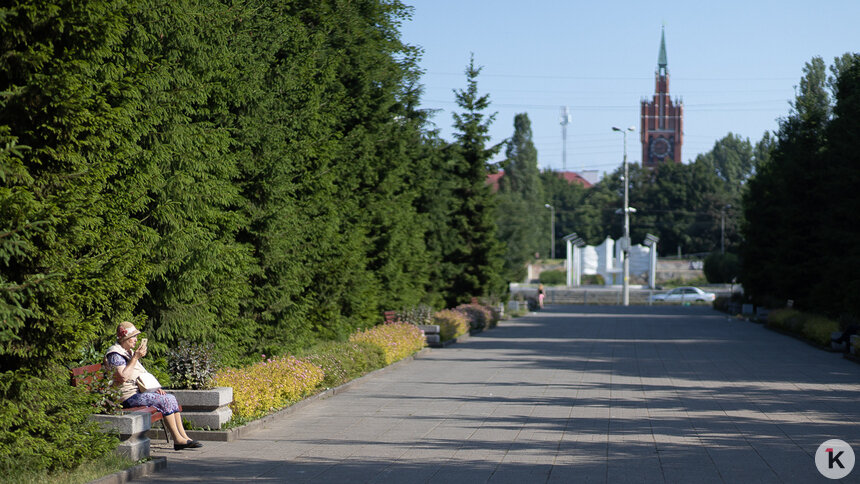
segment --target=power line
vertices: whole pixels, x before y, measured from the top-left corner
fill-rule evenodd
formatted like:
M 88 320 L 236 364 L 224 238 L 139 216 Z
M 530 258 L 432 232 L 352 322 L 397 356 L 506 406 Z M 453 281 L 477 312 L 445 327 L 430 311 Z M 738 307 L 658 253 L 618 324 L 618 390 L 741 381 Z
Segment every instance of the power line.
M 702 112 L 727 111 L 736 111 L 740 112 L 755 111 L 772 111 L 776 108 L 756 107 L 751 107 L 750 104 L 770 102 L 785 102 L 788 100 L 782 99 L 777 100 L 770 100 L 743 102 L 736 102 L 684 105 L 685 111 Z M 503 103 L 492 103 L 489 108 L 491 110 L 495 108 L 531 109 L 540 110 L 558 110 L 557 104 L 537 104 Z M 640 106 L 632 105 L 601 105 L 581 106 L 573 106 L 574 111 L 621 111 L 638 110 Z M 456 105 L 456 101 L 428 100 L 424 100 L 423 104 L 446 105 Z
M 644 77 L 632 76 L 567 76 L 535 74 L 506 74 L 506 73 L 494 74 L 481 72 L 481 77 L 492 78 L 540 79 L 553 80 L 561 79 L 578 80 L 593 80 L 598 81 L 619 80 L 623 81 L 630 80 L 638 81 L 645 80 L 654 80 L 653 76 Z M 796 82 L 799 77 L 795 75 L 790 77 L 672 77 L 672 81 L 676 82 L 680 81 L 711 82 L 740 81 L 746 82 L 751 81 L 785 81 Z M 443 72 L 425 72 L 423 75 L 465 76 L 462 72 L 455 73 Z

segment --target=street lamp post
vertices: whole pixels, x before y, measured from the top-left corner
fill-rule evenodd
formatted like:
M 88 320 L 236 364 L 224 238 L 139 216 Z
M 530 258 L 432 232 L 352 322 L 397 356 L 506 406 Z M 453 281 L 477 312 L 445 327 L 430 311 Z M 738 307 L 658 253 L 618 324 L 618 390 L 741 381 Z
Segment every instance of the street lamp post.
M 722 217 L 721 218 L 721 254 L 724 254 L 725 240 L 725 223 L 726 209 L 731 208 L 731 204 L 727 204 L 722 208 L 721 213 Z
M 623 261 L 623 287 L 622 300 L 624 306 L 629 306 L 629 247 L 630 243 L 629 216 L 629 174 L 627 162 L 627 145 L 626 140 L 627 132 L 631 132 L 636 129 L 632 126 L 626 129 L 622 129 L 617 127 L 612 127 L 612 131 L 621 132 L 623 136 L 623 149 L 624 189 L 623 212 L 624 217 L 622 251 Z
M 549 204 L 545 204 L 545 207 L 550 209 L 551 213 L 551 259 L 555 259 L 555 238 L 554 231 L 555 233 L 554 226 L 555 222 L 554 211 L 554 207 Z

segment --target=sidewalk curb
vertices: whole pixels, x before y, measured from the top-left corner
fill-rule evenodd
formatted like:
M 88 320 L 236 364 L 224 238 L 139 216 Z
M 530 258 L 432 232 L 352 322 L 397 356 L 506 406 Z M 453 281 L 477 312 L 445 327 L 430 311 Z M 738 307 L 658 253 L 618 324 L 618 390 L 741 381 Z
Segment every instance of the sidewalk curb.
M 100 478 L 92 481 L 88 484 L 124 484 L 133 480 L 144 478 L 167 468 L 167 459 L 164 457 L 154 457 L 149 461 L 124 470 Z
M 392 370 L 410 362 L 417 358 L 421 358 L 433 350 L 428 346 L 412 355 L 382 368 L 373 371 L 336 387 L 327 389 L 301 400 L 290 406 L 233 429 L 204 431 L 200 430 L 187 430 L 186 432 L 191 439 L 205 441 L 231 442 L 242 439 L 264 427 L 271 422 L 293 413 L 317 401 L 325 399 L 348 390 L 372 377 Z M 164 429 L 152 429 L 146 433 L 150 439 L 165 440 Z

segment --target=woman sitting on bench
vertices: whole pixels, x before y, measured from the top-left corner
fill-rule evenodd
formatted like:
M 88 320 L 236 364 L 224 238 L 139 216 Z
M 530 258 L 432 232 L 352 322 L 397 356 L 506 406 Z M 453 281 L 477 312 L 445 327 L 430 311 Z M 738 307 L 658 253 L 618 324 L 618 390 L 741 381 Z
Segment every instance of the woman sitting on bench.
M 105 364 L 114 369 L 114 382 L 121 385 L 121 392 L 122 404 L 124 408 L 145 406 L 154 407 L 162 414 L 167 427 L 174 438 L 174 450 L 203 447 L 201 443 L 190 439 L 185 432 L 179 411 L 179 406 L 174 396 L 166 393 L 160 388 L 150 392 L 140 392 L 136 381 L 140 375 L 147 372 L 139 360 L 147 354 L 146 339 L 135 349 L 137 342 L 137 336 L 140 332 L 129 322 L 122 322 L 117 329 L 117 343 L 109 348 L 105 357 Z

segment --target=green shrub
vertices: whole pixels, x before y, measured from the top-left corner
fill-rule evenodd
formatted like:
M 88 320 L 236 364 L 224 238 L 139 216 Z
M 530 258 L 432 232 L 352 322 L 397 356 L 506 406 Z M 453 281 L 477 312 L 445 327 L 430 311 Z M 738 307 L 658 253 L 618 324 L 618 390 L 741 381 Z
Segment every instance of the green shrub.
M 801 313 L 797 310 L 786 308 L 777 309 L 770 312 L 767 319 L 767 326 L 778 329 L 794 333 L 800 332 L 802 325 Z
M 322 342 L 304 351 L 304 359 L 323 369 L 324 377 L 321 386 L 332 388 L 340 385 L 374 370 L 385 366 L 385 358 L 382 349 L 375 345 L 362 342 Z
M 468 333 L 470 328 L 468 319 L 463 312 L 448 309 L 439 311 L 434 314 L 433 323 L 440 326 L 440 337 L 442 341 L 447 341 Z
M 83 387 L 72 387 L 69 382 L 68 368 L 57 367 L 36 376 L 27 370 L 8 371 L 0 374 L 0 429 L 0 472 L 5 476 L 44 470 L 72 469 L 87 460 L 106 454 L 116 447 L 118 440 L 115 435 L 103 433 L 98 426 L 88 418 L 100 398 Z
M 484 306 L 490 314 L 490 319 L 488 325 L 490 328 L 494 328 L 501 319 L 501 313 L 498 306 Z
M 802 327 L 801 331 L 803 335 L 810 340 L 820 345 L 829 346 L 831 341 L 831 333 L 839 331 L 839 323 L 822 316 L 816 315 L 805 315 L 802 319 Z
M 581 285 L 605 285 L 605 280 L 603 276 L 599 274 L 593 274 L 591 275 L 585 275 L 581 276 Z
M 382 350 L 387 365 L 411 355 L 424 347 L 426 340 L 422 331 L 414 324 L 402 322 L 378 325 L 365 331 L 361 331 L 350 336 L 349 341 L 354 342 L 365 342 L 376 346 Z
M 82 464 L 72 469 L 49 472 L 45 470 L 37 471 L 18 471 L 10 475 L 4 475 L 3 483 L 10 484 L 83 484 L 98 481 L 106 476 L 134 467 L 138 462 L 110 452 L 99 457 L 85 460 Z
M 705 258 L 703 269 L 706 278 L 709 283 L 729 283 L 740 274 L 740 260 L 736 254 L 728 253 L 712 253 Z
M 561 270 L 549 270 L 539 273 L 539 280 L 542 284 L 551 285 L 562 285 L 566 283 L 566 275 L 565 271 Z
M 683 286 L 704 286 L 708 284 L 707 279 L 703 276 L 700 276 L 692 278 L 676 278 L 662 281 L 660 285 L 665 289 Z
M 210 343 L 199 344 L 181 340 L 178 347 L 170 350 L 168 358 L 168 370 L 173 388 L 190 389 L 208 389 L 213 387 L 213 379 L 218 367 L 214 344 Z

